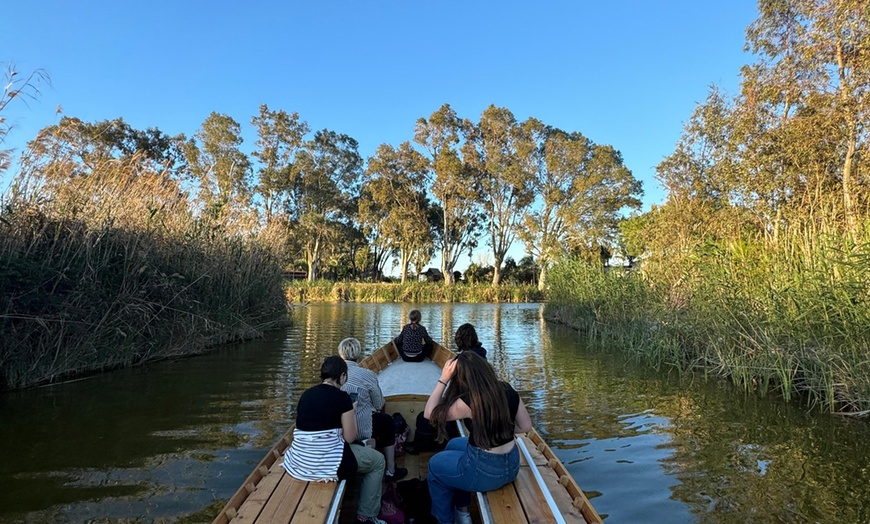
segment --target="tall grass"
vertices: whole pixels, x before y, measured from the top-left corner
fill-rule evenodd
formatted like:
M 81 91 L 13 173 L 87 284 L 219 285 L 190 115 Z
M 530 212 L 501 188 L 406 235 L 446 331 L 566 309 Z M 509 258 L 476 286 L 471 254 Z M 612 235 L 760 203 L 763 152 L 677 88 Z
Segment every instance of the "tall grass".
M 552 270 L 550 301 L 546 308 L 547 317 L 584 329 L 592 336 L 615 342 L 652 363 L 702 369 L 728 378 L 750 390 L 776 393 L 787 399 L 797 396 L 828 411 L 862 412 L 870 407 L 870 233 L 855 241 L 836 236 L 812 237 L 796 232 L 782 238 L 776 245 L 736 241 L 702 245 L 680 262 L 683 279 L 678 282 L 667 281 L 656 274 L 605 272 L 576 260 L 564 261 Z
M 57 173 L 34 172 L 18 178 L 3 200 L 0 219 L 0 387 L 13 388 L 52 381 L 76 374 L 198 352 L 210 344 L 254 335 L 281 319 L 286 305 L 281 290 L 281 266 L 268 247 L 269 239 L 228 233 L 225 228 L 196 219 L 179 186 L 166 175 L 138 171 L 139 162 L 102 162 L 85 176 L 61 176 Z
M 291 302 L 325 301 L 330 302 L 365 302 L 378 303 L 401 302 L 463 302 L 476 303 L 499 302 L 538 302 L 544 300 L 544 295 L 534 285 L 504 285 L 496 287 L 486 284 L 460 284 L 447 286 L 442 283 L 419 282 L 397 283 L 365 283 L 320 281 L 312 283 L 298 281 L 286 282 L 285 289 L 287 299 Z

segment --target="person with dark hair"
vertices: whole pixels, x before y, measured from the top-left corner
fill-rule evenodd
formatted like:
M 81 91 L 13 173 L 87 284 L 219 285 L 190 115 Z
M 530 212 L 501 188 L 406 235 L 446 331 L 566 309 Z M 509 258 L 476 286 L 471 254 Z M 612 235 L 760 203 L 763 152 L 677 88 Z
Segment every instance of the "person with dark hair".
M 396 468 L 395 461 L 396 428 L 392 416 L 381 411 L 385 405 L 385 400 L 376 375 L 373 371 L 359 366 L 358 362 L 364 357 L 360 341 L 355 338 L 346 338 L 339 343 L 338 352 L 347 364 L 347 380 L 341 389 L 351 394 L 358 394 L 355 415 L 358 430 L 357 443 L 373 438 L 375 442 L 373 447 L 383 454 L 386 462 L 385 479 L 389 481 L 398 481 L 405 477 L 409 471 L 405 468 Z
M 447 422 L 467 418 L 474 421 L 474 429 L 470 436 L 451 439 L 444 450 L 431 457 L 428 466 L 428 481 L 432 502 L 432 513 L 441 524 L 456 523 L 471 523 L 468 507 L 471 491 L 483 492 L 495 490 L 514 480 L 519 472 L 519 453 L 515 440 L 515 433 L 523 433 L 532 430 L 530 417 L 517 392 L 506 382 L 499 381 L 492 367 L 476 351 L 464 351 L 444 365 L 441 375 L 426 404 L 424 414 L 436 428 L 440 442 L 447 438 Z
M 472 351 L 476 353 L 480 356 L 486 359 L 487 355 L 487 351 L 482 345 L 478 338 L 476 331 L 473 325 L 469 323 L 465 323 L 458 328 L 455 334 L 454 339 L 457 348 L 457 352 L 461 353 L 465 351 Z
M 402 359 L 407 362 L 420 362 L 428 358 L 431 353 L 433 346 L 433 342 L 425 327 L 420 324 L 421 319 L 421 315 L 420 311 L 415 309 L 409 313 L 409 323 L 404 326 L 399 335 L 395 337 L 394 341 Z
M 348 377 L 348 366 L 340 356 L 330 356 L 323 361 L 320 370 L 321 383 L 308 389 L 301 395 L 296 409 L 297 417 L 291 445 L 285 453 L 282 464 L 289 475 L 304 481 L 328 481 L 353 478 L 358 473 L 362 475 L 356 522 L 376 524 L 385 524 L 377 518 L 381 504 L 381 485 L 384 472 L 384 457 L 373 449 L 353 443 L 357 436 L 357 428 L 354 412 L 355 404 L 347 393 L 341 390 Z

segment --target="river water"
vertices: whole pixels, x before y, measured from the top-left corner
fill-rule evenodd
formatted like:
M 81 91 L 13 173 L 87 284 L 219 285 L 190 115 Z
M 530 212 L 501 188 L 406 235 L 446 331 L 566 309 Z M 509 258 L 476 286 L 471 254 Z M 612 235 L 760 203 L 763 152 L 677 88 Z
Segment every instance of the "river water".
M 497 372 L 520 392 L 536 426 L 608 523 L 870 522 L 870 423 L 811 412 L 800 405 L 748 395 L 721 381 L 654 370 L 625 361 L 618 350 L 590 347 L 575 331 L 543 321 L 540 304 L 436 304 L 418 306 L 432 336 L 448 344 L 460 323 L 474 323 Z M 298 395 L 316 382 L 320 363 L 344 337 L 355 336 L 371 351 L 398 333 L 411 305 L 317 304 L 293 310 L 291 326 L 264 339 L 223 348 L 208 355 L 108 373 L 69 383 L 0 395 L 0 523 L 83 522 L 104 523 L 209 522 L 270 447 L 290 425 Z

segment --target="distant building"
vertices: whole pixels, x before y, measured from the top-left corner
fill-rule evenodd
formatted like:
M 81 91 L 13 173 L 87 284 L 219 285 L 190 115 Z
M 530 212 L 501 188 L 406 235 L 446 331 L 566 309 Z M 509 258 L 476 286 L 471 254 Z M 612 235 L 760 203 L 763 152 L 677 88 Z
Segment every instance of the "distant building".
M 439 269 L 430 267 L 426 271 L 419 273 L 419 281 L 436 282 L 443 281 L 444 277 L 442 273 Z

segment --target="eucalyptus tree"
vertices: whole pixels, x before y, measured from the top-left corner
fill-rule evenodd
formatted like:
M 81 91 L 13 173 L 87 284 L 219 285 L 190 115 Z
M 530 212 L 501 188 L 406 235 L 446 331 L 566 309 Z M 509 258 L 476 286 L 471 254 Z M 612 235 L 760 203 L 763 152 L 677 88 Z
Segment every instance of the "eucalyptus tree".
M 289 194 L 287 211 L 297 237 L 303 247 L 308 270 L 308 280 L 313 281 L 318 278 L 324 254 L 328 249 L 331 236 L 347 227 L 355 218 L 357 205 L 354 196 L 358 194 L 363 161 L 359 154 L 357 141 L 347 135 L 328 130 L 315 132 L 314 137 L 306 142 L 296 155 L 290 173 Z
M 131 161 L 135 158 L 137 164 L 153 172 L 169 170 L 176 175 L 183 167 L 182 156 L 183 135 L 170 136 L 155 128 L 140 130 L 134 128 L 120 118 L 95 122 L 86 122 L 74 117 L 62 117 L 59 123 L 43 128 L 29 144 L 23 158 L 24 164 L 48 166 L 49 162 L 55 167 L 64 166 L 63 173 L 70 176 L 82 176 L 93 171 L 96 166 L 102 162 L 117 160 Z
M 441 270 L 445 277 L 445 283 L 454 283 L 453 271 L 461 254 L 466 252 L 470 253 L 476 245 L 483 215 L 480 203 L 480 192 L 476 182 L 479 178 L 478 171 L 460 150 L 471 123 L 459 118 L 449 104 L 445 104 L 427 118 L 418 118 L 415 129 L 415 142 L 425 148 L 430 157 L 431 167 L 435 175 L 431 190 L 439 210 L 439 227 L 436 233 L 436 244 L 441 256 Z
M 251 196 L 251 165 L 249 159 L 240 149 L 243 140 L 239 123 L 227 115 L 211 112 L 195 135 L 184 145 L 184 153 L 190 175 L 198 185 L 198 195 L 205 215 L 225 224 L 236 219 L 248 210 Z
M 568 249 L 577 248 L 594 242 L 600 245 L 609 244 L 615 236 L 621 210 L 640 207 L 641 184 L 624 165 L 620 153 L 610 145 L 597 145 L 577 131 L 569 133 L 537 123 L 533 132 L 538 144 L 537 167 L 532 185 L 540 200 L 525 215 L 520 236 L 527 249 L 537 260 L 540 266 L 539 289 L 545 289 L 548 266 Z
M 865 190 L 859 178 L 860 152 L 868 146 L 866 123 L 870 117 L 870 13 L 865 0 L 764 0 L 759 3 L 760 16 L 747 31 L 747 48 L 759 57 L 756 63 L 744 68 L 742 110 L 761 123 L 747 137 L 754 139 L 746 144 L 748 159 L 755 162 L 761 172 L 760 180 L 769 179 L 770 192 L 775 192 L 778 200 L 794 197 L 805 185 L 811 200 L 818 200 L 812 194 L 821 194 L 831 180 L 835 180 L 839 190 L 844 227 L 853 232 L 857 226 L 858 202 Z M 778 119 L 775 133 L 772 125 L 763 126 L 764 119 Z M 831 172 L 824 166 L 832 162 L 839 166 L 838 172 Z M 829 144 L 837 144 L 834 151 L 829 150 Z
M 470 129 L 470 136 L 464 147 L 465 155 L 475 167 L 478 178 L 477 182 L 488 229 L 488 243 L 493 248 L 494 261 L 492 283 L 496 287 L 501 279 L 501 269 L 507 252 L 516 238 L 518 225 L 534 198 L 532 182 L 534 171 L 534 155 L 535 145 L 532 139 L 532 124 L 520 125 L 509 110 L 491 105 L 482 113 L 479 123 Z
M 429 164 L 426 158 L 412 147 L 409 142 L 403 142 L 398 149 L 383 143 L 369 160 L 359 202 L 360 222 L 364 225 L 372 250 L 375 274 L 381 274 L 390 254 L 398 254 L 401 282 L 405 283 L 409 264 L 414 254 L 433 242 L 428 215 L 428 201 L 426 194 L 428 184 Z
M 258 140 L 254 143 L 257 149 L 251 155 L 259 161 L 255 191 L 262 197 L 266 223 L 271 223 L 274 215 L 288 205 L 290 172 L 296 153 L 301 149 L 305 137 L 310 131 L 308 124 L 300 119 L 298 112 L 288 113 L 283 110 L 272 111 L 264 104 L 259 107 L 259 115 L 252 118 L 251 124 L 257 129 Z

